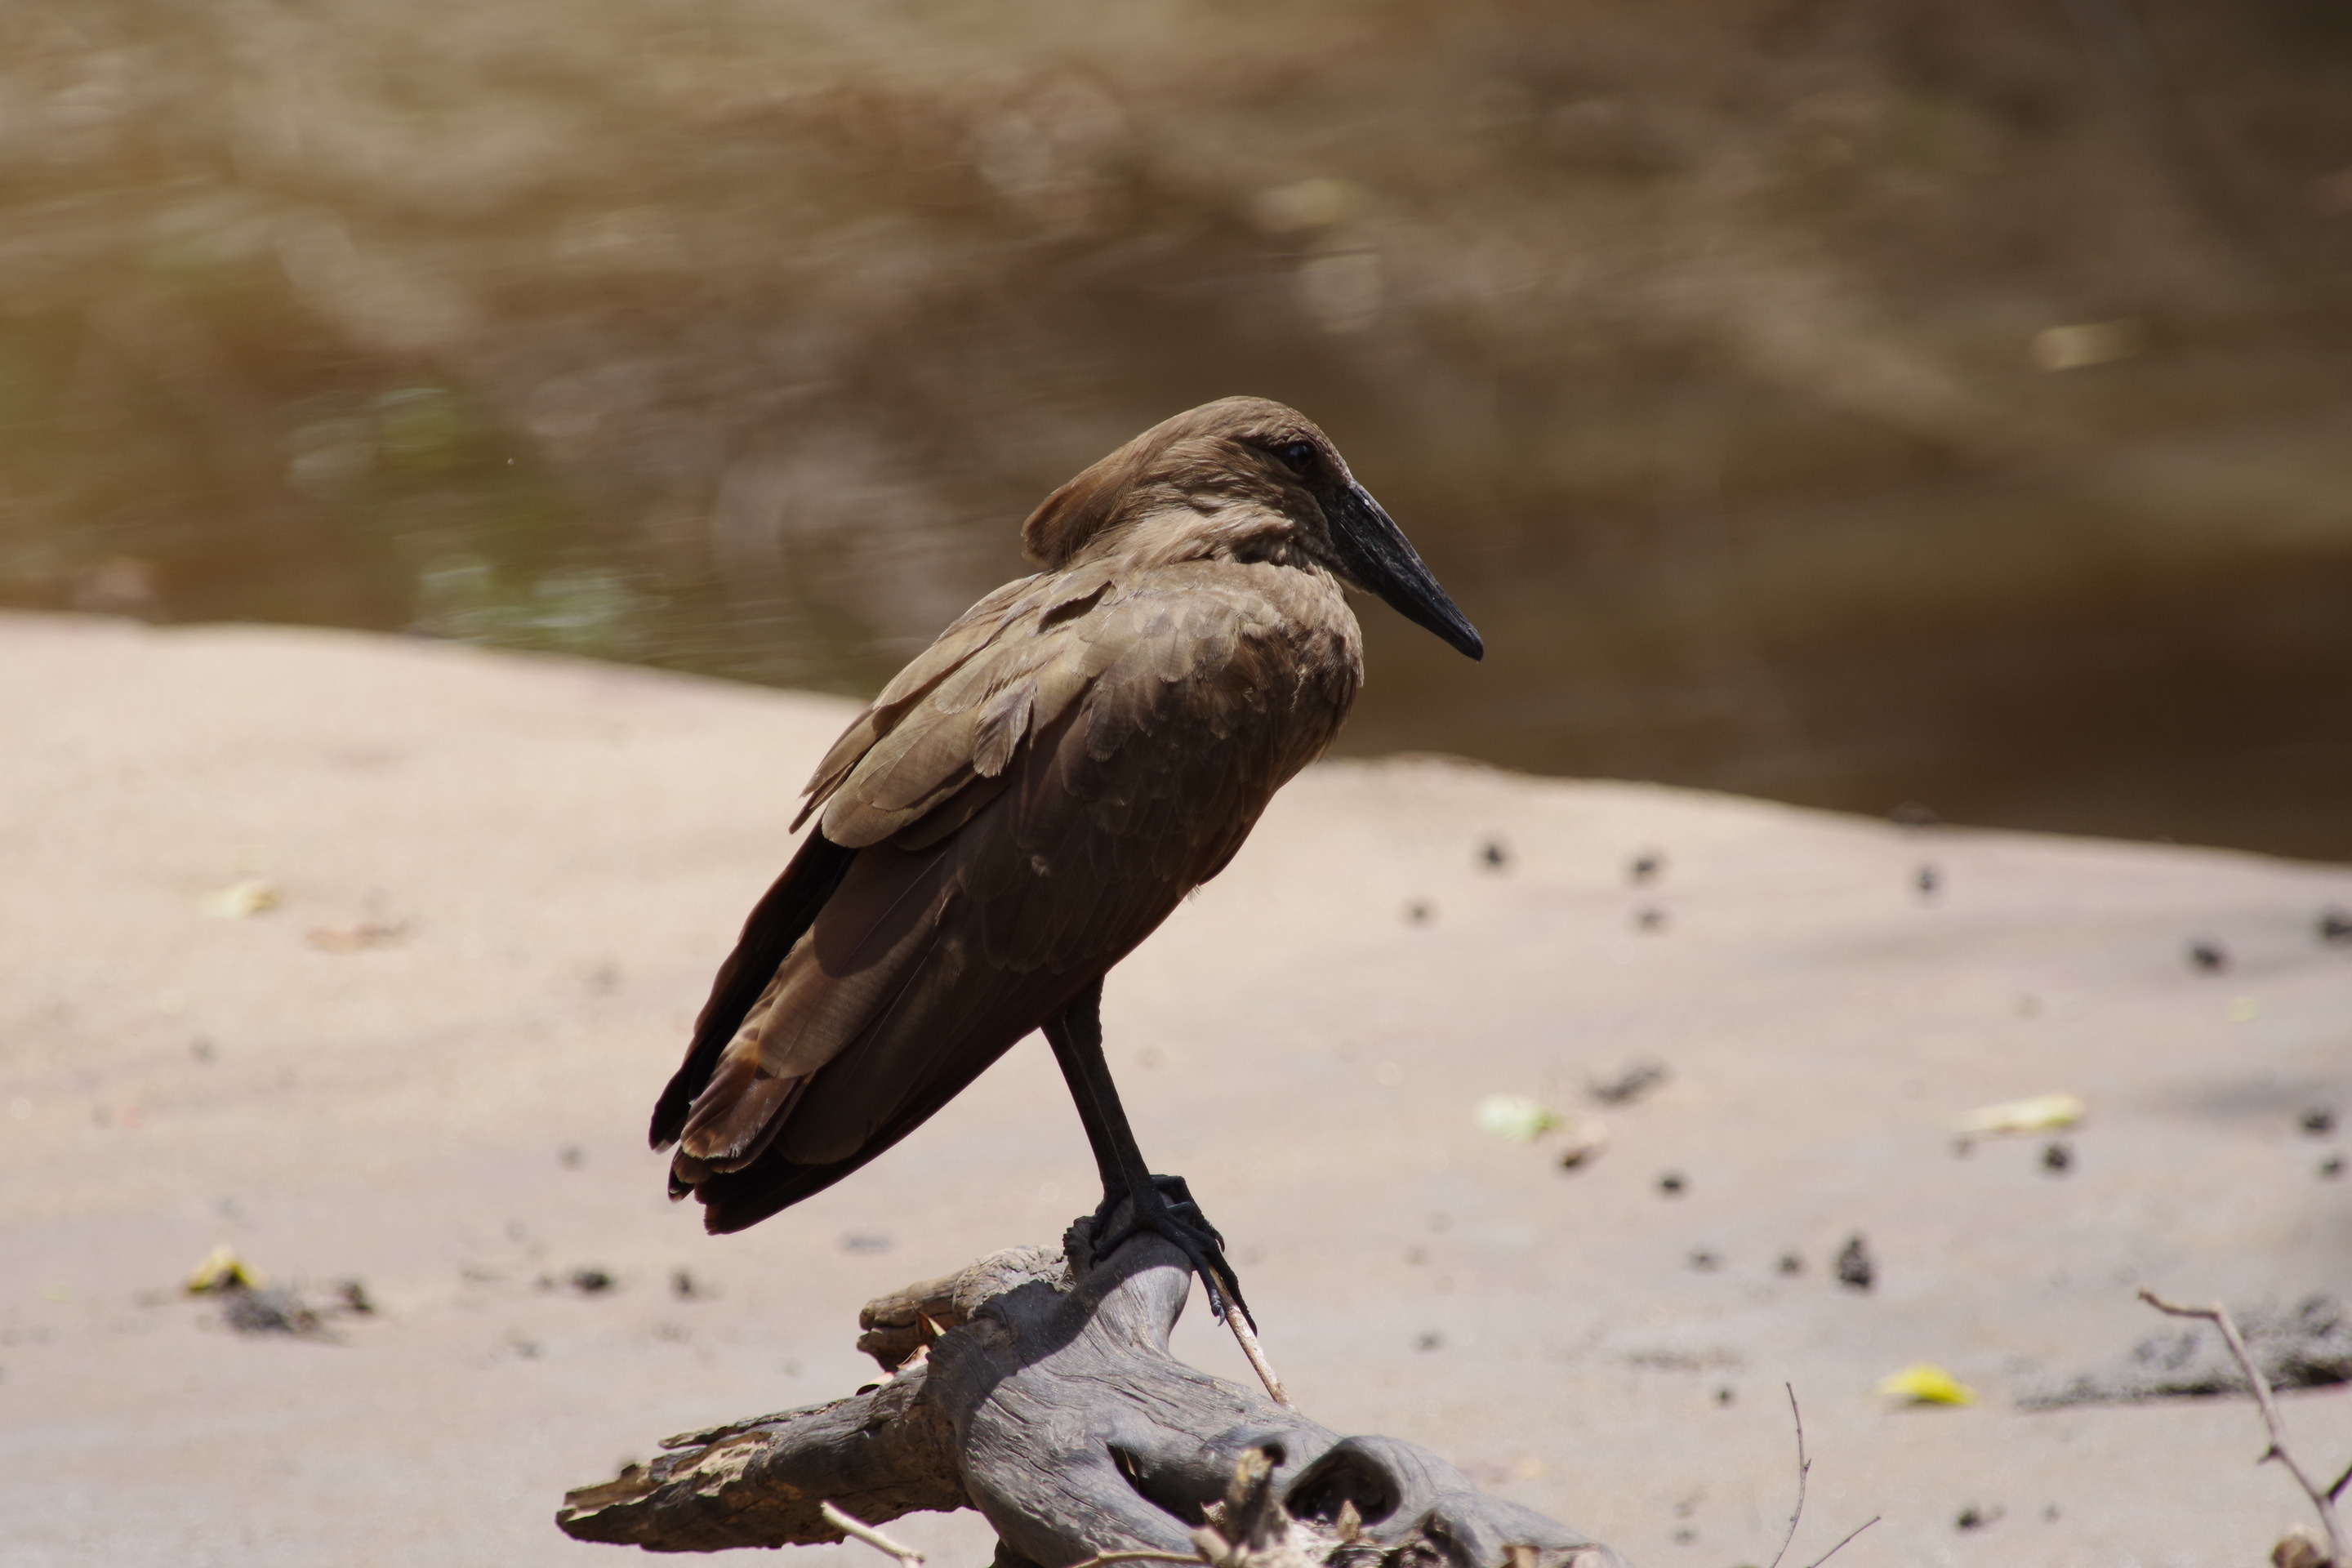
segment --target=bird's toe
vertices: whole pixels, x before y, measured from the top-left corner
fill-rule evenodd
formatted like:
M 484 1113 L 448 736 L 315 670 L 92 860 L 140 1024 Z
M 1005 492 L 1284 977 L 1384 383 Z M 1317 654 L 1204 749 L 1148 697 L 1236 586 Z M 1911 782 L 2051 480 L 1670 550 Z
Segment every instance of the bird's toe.
M 1093 1261 L 1100 1264 L 1139 1233 L 1159 1234 L 1183 1253 L 1204 1286 L 1213 1315 L 1222 1321 L 1229 1302 L 1245 1307 L 1234 1271 L 1225 1257 L 1223 1235 L 1205 1218 L 1181 1176 L 1153 1175 L 1150 1194 L 1136 1204 L 1126 1192 L 1108 1194 L 1090 1225 Z

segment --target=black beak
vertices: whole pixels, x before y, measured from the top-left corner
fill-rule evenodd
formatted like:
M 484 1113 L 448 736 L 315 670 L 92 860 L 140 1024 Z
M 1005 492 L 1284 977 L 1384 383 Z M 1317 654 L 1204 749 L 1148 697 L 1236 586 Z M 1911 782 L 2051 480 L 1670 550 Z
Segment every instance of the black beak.
M 1346 479 L 1319 496 L 1344 574 L 1353 584 L 1374 595 L 1408 619 L 1429 631 L 1473 659 L 1483 658 L 1483 640 L 1428 570 L 1400 529 L 1375 500 L 1350 479 Z

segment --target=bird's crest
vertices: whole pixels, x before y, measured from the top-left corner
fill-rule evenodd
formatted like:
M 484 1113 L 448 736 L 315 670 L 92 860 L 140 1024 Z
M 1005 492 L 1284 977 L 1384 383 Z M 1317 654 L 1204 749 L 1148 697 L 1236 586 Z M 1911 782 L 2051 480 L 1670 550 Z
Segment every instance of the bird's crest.
M 1021 534 L 1026 553 L 1050 570 L 1066 565 L 1092 542 L 1158 504 L 1178 499 L 1190 458 L 1206 455 L 1201 449 L 1234 439 L 1271 440 L 1289 431 L 1320 437 L 1320 433 L 1307 417 L 1279 403 L 1252 396 L 1233 396 L 1197 406 L 1150 428 L 1077 474 L 1045 498 L 1025 521 Z M 1213 459 L 1202 467 L 1213 474 L 1223 466 Z

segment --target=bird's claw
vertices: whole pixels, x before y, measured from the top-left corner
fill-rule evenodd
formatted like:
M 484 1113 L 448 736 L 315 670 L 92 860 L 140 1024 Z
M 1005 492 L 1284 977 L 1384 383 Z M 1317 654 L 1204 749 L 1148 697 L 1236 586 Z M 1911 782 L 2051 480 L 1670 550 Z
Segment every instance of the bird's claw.
M 1128 1193 L 1107 1194 L 1092 1222 L 1094 1262 L 1102 1262 L 1136 1236 L 1147 1231 L 1162 1237 L 1183 1252 L 1203 1286 L 1213 1319 L 1223 1321 L 1230 1306 L 1248 1312 L 1235 1274 L 1224 1255 L 1223 1237 L 1202 1214 L 1182 1176 L 1154 1175 L 1150 1197 L 1131 1203 Z M 1108 1224 L 1124 1205 L 1128 1211 L 1128 1223 L 1114 1231 Z

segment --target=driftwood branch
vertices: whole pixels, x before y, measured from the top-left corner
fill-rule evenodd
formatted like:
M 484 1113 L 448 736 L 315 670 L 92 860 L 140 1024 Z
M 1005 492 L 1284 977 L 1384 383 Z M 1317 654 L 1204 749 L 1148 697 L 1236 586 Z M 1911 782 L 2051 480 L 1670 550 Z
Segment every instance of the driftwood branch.
M 1830 1559 L 1864 1531 L 1877 1523 L 1883 1516 L 1874 1516 L 1843 1536 L 1826 1552 L 1809 1564 L 1807 1568 L 1822 1568 Z
M 926 1560 L 923 1553 L 907 1546 L 840 1510 L 829 1500 L 820 1504 L 820 1515 L 830 1524 L 841 1531 L 845 1537 L 858 1540 L 897 1559 L 904 1568 L 917 1568 Z
M 2269 1448 L 2256 1462 L 2278 1461 L 2315 1506 L 2325 1533 L 2328 1561 L 2339 1568 L 2352 1568 L 2352 1553 L 2336 1513 L 2336 1500 L 2352 1477 L 2352 1468 L 2332 1486 L 2324 1488 L 2305 1470 L 2292 1452 L 2268 1380 L 2257 1365 L 2229 1310 L 2218 1302 L 2209 1308 L 2191 1308 L 2168 1302 L 2145 1288 L 2138 1292 L 2141 1300 L 2168 1316 L 2201 1320 L 2214 1323 L 2244 1375 L 2257 1403 L 2269 1436 Z
M 1797 1453 L 1797 1479 L 1795 1502 L 1780 1544 L 1768 1568 L 1780 1568 L 1795 1536 L 1805 1505 L 1810 1468 L 1801 1422 L 1801 1415 L 1792 1384 L 1783 1384 L 1790 1403 Z
M 1806 1449 L 1801 1412 L 1792 1384 L 1783 1384 L 1790 1404 L 1797 1451 L 1797 1482 L 1795 1501 L 1782 1541 L 1768 1568 L 1780 1568 L 1797 1532 L 1805 1507 L 1811 1462 Z M 1820 1568 L 1853 1539 L 1879 1521 L 1880 1516 L 1874 1516 L 1852 1531 L 1810 1564 L 1807 1568 Z
M 557 1523 L 573 1538 L 676 1552 L 834 1542 L 916 1510 L 976 1508 L 1002 1538 L 997 1562 L 1007 1568 L 1081 1568 L 1157 1561 L 1258 1568 L 1623 1568 L 1614 1552 L 1524 1507 L 1484 1494 L 1435 1454 L 1393 1438 L 1339 1436 L 1246 1388 L 1200 1373 L 1171 1354 L 1168 1341 L 1192 1286 L 1183 1256 L 1157 1236 L 1140 1235 L 1090 1268 L 1083 1221 L 1059 1258 L 1040 1248 L 1015 1248 L 868 1304 L 858 1345 L 884 1367 L 885 1379 L 849 1397 L 669 1438 L 656 1460 L 568 1495 Z

